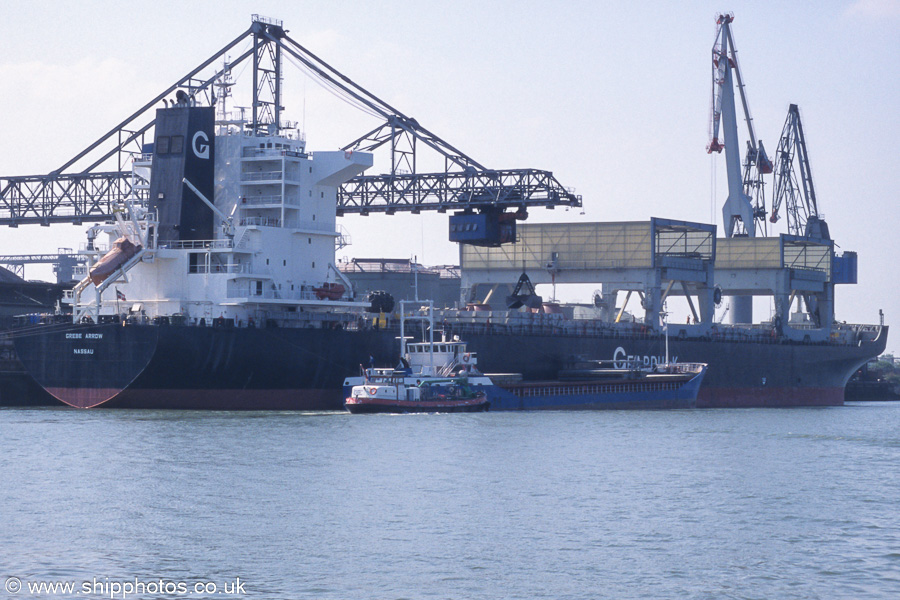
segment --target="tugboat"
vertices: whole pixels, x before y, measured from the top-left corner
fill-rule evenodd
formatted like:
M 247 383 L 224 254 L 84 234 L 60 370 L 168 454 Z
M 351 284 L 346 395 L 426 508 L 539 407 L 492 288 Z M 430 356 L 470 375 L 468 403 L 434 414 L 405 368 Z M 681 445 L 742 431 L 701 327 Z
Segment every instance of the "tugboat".
M 368 384 L 353 387 L 351 395 L 345 402 L 345 407 L 351 414 L 370 413 L 413 413 L 480 412 L 489 410 L 490 405 L 485 391 L 472 388 L 466 378 L 435 379 L 427 378 L 417 385 L 411 385 L 406 382 L 405 373 L 401 371 L 385 374 L 375 374 Z
M 395 369 L 370 367 L 362 370 L 362 376 L 347 378 L 344 383 L 345 392 L 349 390 L 344 407 L 353 414 L 382 412 L 399 413 L 442 412 L 474 412 L 487 411 L 490 406 L 486 391 L 492 386 L 491 380 L 477 371 L 477 356 L 467 351 L 465 343 L 456 338 L 448 341 L 444 334 L 441 341 L 434 342 L 433 302 L 401 301 L 400 337 L 401 345 L 401 364 Z M 429 341 L 407 344 L 407 320 L 419 320 L 423 322 L 422 332 L 429 335 Z M 407 304 L 425 305 L 424 314 L 407 313 Z

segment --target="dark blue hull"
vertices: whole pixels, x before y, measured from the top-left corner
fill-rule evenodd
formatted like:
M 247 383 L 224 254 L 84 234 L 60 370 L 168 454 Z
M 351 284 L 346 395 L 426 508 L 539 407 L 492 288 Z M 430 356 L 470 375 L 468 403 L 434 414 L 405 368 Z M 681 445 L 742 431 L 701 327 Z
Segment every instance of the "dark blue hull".
M 208 327 L 173 325 L 66 325 L 38 327 L 13 334 L 16 351 L 27 372 L 49 393 L 74 406 L 234 410 L 342 410 L 343 404 L 342 382 L 373 357 L 379 367 L 398 364 L 397 329 L 288 328 Z M 697 407 L 842 405 L 845 383 L 861 364 L 884 351 L 888 329 L 884 326 L 876 339 L 854 345 L 774 343 L 685 339 L 670 339 L 671 354 L 680 362 L 707 363 L 710 367 L 697 396 Z M 467 330 L 459 332 L 479 358 L 479 368 L 488 373 L 520 373 L 528 387 L 536 389 L 555 379 L 571 357 L 578 356 L 589 360 L 620 361 L 632 356 L 650 366 L 664 354 L 664 340 L 648 336 L 592 336 L 548 331 L 513 332 L 494 327 L 492 331 Z M 491 399 L 491 410 L 598 408 L 663 408 L 691 406 L 689 390 L 611 389 L 526 392 L 504 384 L 505 393 Z
M 655 381 L 648 379 L 632 379 L 614 382 L 606 381 L 572 382 L 567 381 L 535 382 L 493 386 L 488 393 L 493 411 L 538 410 L 592 410 L 615 409 L 667 409 L 696 407 L 698 393 L 706 370 L 694 376 L 680 381 Z

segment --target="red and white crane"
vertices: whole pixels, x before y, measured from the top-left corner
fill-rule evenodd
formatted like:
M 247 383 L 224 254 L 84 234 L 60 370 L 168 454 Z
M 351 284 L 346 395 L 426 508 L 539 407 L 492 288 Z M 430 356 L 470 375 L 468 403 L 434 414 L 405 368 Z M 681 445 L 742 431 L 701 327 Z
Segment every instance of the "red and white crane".
M 727 237 L 740 236 L 755 237 L 757 232 L 756 221 L 760 223 L 764 234 L 766 213 L 762 175 L 771 173 L 774 167 L 766 154 L 763 144 L 756 137 L 730 25 L 734 18 L 733 13 L 718 15 L 716 36 L 712 52 L 712 87 L 710 141 L 707 147 L 708 153 L 725 151 L 728 180 L 728 197 L 723 207 L 723 220 Z M 749 133 L 746 156 L 742 166 L 737 134 L 737 113 L 735 104 L 734 83 L 736 81 Z M 720 139 L 720 124 L 724 139 Z

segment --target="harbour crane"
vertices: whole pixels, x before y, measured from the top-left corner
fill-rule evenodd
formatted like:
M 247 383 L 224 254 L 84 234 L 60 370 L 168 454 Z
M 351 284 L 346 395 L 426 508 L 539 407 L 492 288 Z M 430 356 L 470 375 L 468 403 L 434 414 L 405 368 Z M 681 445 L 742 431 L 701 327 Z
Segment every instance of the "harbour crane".
M 766 212 L 764 194 L 763 175 L 771 173 L 773 168 L 762 143 L 756 137 L 731 28 L 734 16 L 729 13 L 717 16 L 717 30 L 712 52 L 712 88 L 709 153 L 725 151 L 728 186 L 728 196 L 722 210 L 726 237 L 756 237 L 758 223 L 761 234 L 765 235 Z M 732 323 L 752 323 L 752 296 L 731 296 L 729 318 Z M 749 133 L 749 139 L 742 171 L 737 132 L 737 114 L 734 89 L 735 81 L 739 91 L 743 112 Z M 720 123 L 723 129 L 724 142 L 719 139 Z
M 765 220 L 766 212 L 764 196 L 763 175 L 772 173 L 773 167 L 761 140 L 757 140 L 731 29 L 734 17 L 731 13 L 718 15 L 716 36 L 712 51 L 712 85 L 710 141 L 707 147 L 708 153 L 725 151 L 728 180 L 728 197 L 723 208 L 723 221 L 727 237 L 740 236 L 756 237 L 758 224 L 765 236 Z M 737 113 L 735 105 L 734 85 L 736 81 L 749 134 L 749 139 L 742 171 L 737 134 Z M 723 130 L 724 141 L 720 140 L 720 124 Z
M 152 138 L 156 108 L 174 93 L 179 102 L 225 102 L 231 70 L 249 58 L 252 64 L 252 111 L 248 122 L 241 121 L 245 135 L 271 134 L 285 129 L 281 118 L 282 68 L 285 59 L 318 79 L 347 102 L 382 120 L 382 124 L 344 147 L 345 152 L 371 151 L 385 145 L 391 149 L 391 169 L 388 174 L 359 176 L 344 183 L 337 196 L 337 214 L 409 211 L 417 214 L 423 210 L 457 211 L 451 218 L 450 241 L 480 245 L 498 245 L 514 234 L 515 220 L 526 218 L 528 207 L 581 206 L 581 198 L 563 186 L 550 172 L 537 169 L 490 169 L 471 158 L 411 118 L 362 88 L 291 38 L 280 21 L 254 14 L 250 28 L 52 173 L 44 175 L 0 177 L 0 225 L 98 222 L 111 219 L 116 206 L 132 196 L 146 201 L 147 181 L 135 181 L 130 165 Z M 440 154 L 444 160 L 444 171 L 423 173 L 417 171 L 417 143 Z M 225 67 L 208 78 L 199 74 L 220 59 L 225 59 Z M 251 47 L 230 61 L 226 54 L 248 39 Z
M 774 224 L 780 219 L 779 211 L 784 208 L 789 234 L 816 239 L 830 239 L 828 226 L 819 214 L 806 143 L 798 106 L 791 103 L 775 156 L 774 189 L 770 222 Z

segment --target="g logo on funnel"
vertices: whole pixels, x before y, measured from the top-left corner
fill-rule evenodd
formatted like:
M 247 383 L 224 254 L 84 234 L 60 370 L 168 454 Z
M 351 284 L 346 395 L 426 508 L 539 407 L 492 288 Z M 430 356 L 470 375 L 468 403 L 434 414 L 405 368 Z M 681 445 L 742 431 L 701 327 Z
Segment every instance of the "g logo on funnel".
M 209 159 L 209 139 L 207 135 L 204 131 L 197 131 L 192 138 L 192 146 L 194 154 L 201 159 Z

